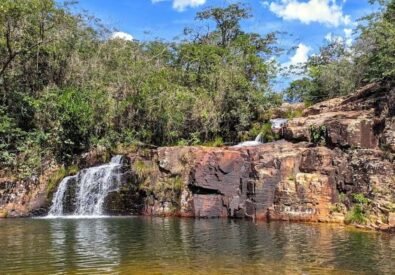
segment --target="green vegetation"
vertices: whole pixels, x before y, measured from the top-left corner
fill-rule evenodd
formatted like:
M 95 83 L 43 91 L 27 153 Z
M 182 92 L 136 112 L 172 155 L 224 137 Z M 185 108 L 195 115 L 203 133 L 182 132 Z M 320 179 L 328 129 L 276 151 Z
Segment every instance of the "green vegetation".
M 345 219 L 345 223 L 349 224 L 353 223 L 358 224 L 366 224 L 367 220 L 367 219 L 361 205 L 356 205 L 346 214 Z
M 243 137 L 242 135 L 242 140 L 254 140 L 260 133 L 262 137 L 262 139 L 266 142 L 271 142 L 276 140 L 280 137 L 272 130 L 272 126 L 271 123 L 262 123 L 264 124 L 258 123 L 253 123 L 251 128 Z
M 170 145 L 182 144 L 219 146 L 225 143 L 237 143 L 241 132 L 249 131 L 253 123 L 259 120 L 260 114 L 281 102 L 281 96 L 271 92 L 269 82 L 275 75 L 275 65 L 271 58 L 278 52 L 275 33 L 261 35 L 242 31 L 241 21 L 251 17 L 250 10 L 242 4 L 232 4 L 226 7 L 203 10 L 197 14 L 196 20 L 202 24 L 213 23 L 216 28 L 202 33 L 201 29 L 185 29 L 183 37 L 173 42 L 157 40 L 145 42 L 109 39 L 112 31 L 103 27 L 99 20 L 90 16 L 71 12 L 71 4 L 62 4 L 54 0 L 3 0 L 0 7 L 0 42 L 0 165 L 10 173 L 27 176 L 40 173 L 44 164 L 57 163 L 71 165 L 77 155 L 96 147 L 104 147 L 111 150 L 127 148 L 129 144 Z
M 365 205 L 369 203 L 369 199 L 364 196 L 364 194 L 360 193 L 356 193 L 358 194 L 353 194 L 353 200 L 357 203 L 363 205 Z
M 353 194 L 352 198 L 353 198 L 354 205 L 348 213 L 346 214 L 345 221 L 347 223 L 366 224 L 368 220 L 367 216 L 368 212 L 368 205 L 370 201 L 369 199 L 365 197 L 363 193 L 359 193 L 357 194 Z
M 51 175 L 50 176 L 48 180 L 47 191 L 47 192 L 50 196 L 54 192 L 61 181 L 62 180 L 67 176 L 77 175 L 75 174 L 77 174 L 79 170 L 78 167 L 73 165 L 73 166 L 66 167 L 62 167 L 56 171 Z
M 301 117 L 302 117 L 303 113 L 303 109 L 294 109 L 290 108 L 290 109 L 286 111 L 285 116 L 285 118 L 290 119 Z
M 324 145 L 326 144 L 327 136 L 327 130 L 325 125 L 318 126 L 314 125 L 311 125 L 310 128 L 310 139 L 312 143 L 319 145 Z
M 148 177 L 151 173 L 154 168 L 151 162 L 145 162 L 141 160 L 136 160 L 133 164 L 133 170 L 140 179 L 144 179 Z
M 343 213 L 343 211 L 345 207 L 342 203 L 336 203 L 332 205 L 330 209 L 332 211 L 330 212 L 339 213 Z
M 275 56 L 280 52 L 275 32 L 261 35 L 242 30 L 242 21 L 252 17 L 249 8 L 237 2 L 221 8 L 214 7 L 197 13 L 196 21 L 203 25 L 211 24 L 214 28 L 185 29 L 181 38 L 170 42 L 159 40 L 142 42 L 110 38 L 112 31 L 104 27 L 96 17 L 71 12 L 72 4 L 51 0 L 2 0 L 0 7 L 0 101 L 0 164 L 2 172 L 25 177 L 41 174 L 45 168 L 54 164 L 69 166 L 75 162 L 76 156 L 93 148 L 104 148 L 109 151 L 124 151 L 142 144 L 158 146 L 169 145 L 197 145 L 220 146 L 254 138 L 259 132 L 267 142 L 277 138 L 266 123 L 270 117 L 270 109 L 281 104 L 282 95 L 271 92 L 270 82 L 276 75 Z M 310 103 L 345 94 L 366 83 L 379 80 L 394 81 L 395 32 L 395 1 L 380 1 L 382 11 L 367 17 L 359 29 L 355 45 L 351 47 L 337 40 L 322 47 L 320 54 L 310 58 L 305 71 L 307 77 L 292 83 L 286 93 L 289 100 L 301 100 Z M 322 142 L 322 128 L 312 131 L 313 141 Z M 292 117 L 301 115 L 297 112 L 286 115 Z
M 346 95 L 365 84 L 376 81 L 382 81 L 395 82 L 395 0 L 371 0 L 370 2 L 378 2 L 381 6 L 381 11 L 362 18 L 361 24 L 356 31 L 357 38 L 354 44 L 350 46 L 344 39 L 333 39 L 321 47 L 318 55 L 311 56 L 307 63 L 303 68 L 303 73 L 306 77 L 292 82 L 285 92 L 286 97 L 292 101 L 303 101 L 309 104 L 339 96 Z
M 215 147 L 220 147 L 224 145 L 224 141 L 223 141 L 222 137 L 217 137 L 212 141 L 207 142 L 201 145 L 204 145 L 202 146 Z
M 346 194 L 344 193 L 340 193 L 339 196 L 339 202 L 343 204 L 345 204 L 347 202 L 348 198 Z

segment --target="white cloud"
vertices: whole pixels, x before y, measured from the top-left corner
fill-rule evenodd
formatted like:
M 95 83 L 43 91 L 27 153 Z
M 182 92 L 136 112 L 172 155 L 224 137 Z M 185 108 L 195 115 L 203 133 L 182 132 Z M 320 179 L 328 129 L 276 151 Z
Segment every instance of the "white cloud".
M 328 26 L 332 26 L 337 27 L 342 24 L 347 25 L 351 23 L 350 16 L 343 14 L 342 6 L 337 4 L 335 0 L 309 0 L 306 2 L 300 2 L 300 0 L 277 0 L 270 3 L 269 7 L 270 11 L 274 13 L 285 20 L 298 20 L 305 24 L 309 24 L 313 22 L 316 22 L 324 24 Z M 268 6 L 267 1 L 263 4 Z
M 346 28 L 345 30 L 344 28 L 344 32 L 346 37 L 351 37 L 352 35 L 352 29 L 350 29 Z
M 172 5 L 174 9 L 181 12 L 185 10 L 186 8 L 191 7 L 193 8 L 196 7 L 200 6 L 206 3 L 207 0 L 172 0 L 173 4 Z M 152 2 L 153 3 L 157 3 L 166 1 L 168 0 L 151 0 Z
M 295 54 L 291 57 L 289 63 L 288 61 L 288 65 L 296 65 L 301 64 L 307 62 L 309 56 L 308 54 L 312 49 L 308 46 L 302 43 L 300 43 L 297 48 Z
M 299 79 L 304 76 L 305 76 L 304 73 L 303 66 L 308 60 L 309 56 L 309 52 L 312 51 L 312 48 L 302 43 L 300 43 L 297 48 L 294 55 L 286 62 L 281 64 L 281 70 L 285 71 L 287 75 L 285 78 L 287 81 L 291 81 Z
M 113 39 L 122 39 L 128 41 L 132 41 L 134 39 L 133 36 L 127 33 L 123 32 L 113 32 L 110 38 Z
M 331 33 L 327 33 L 324 38 L 326 39 L 324 40 L 330 41 L 328 42 L 332 41 L 332 38 L 333 34 Z
M 329 42 L 337 42 L 342 43 L 344 42 L 344 38 L 342 36 L 333 34 L 334 33 L 329 33 L 327 34 L 326 34 L 324 38 Z
M 344 30 L 345 36 L 345 40 L 347 47 L 351 47 L 352 45 L 353 40 L 352 35 L 352 29 L 346 28 Z
M 325 39 L 330 42 L 336 42 L 344 43 L 347 48 L 349 48 L 352 46 L 353 40 L 352 33 L 352 29 L 346 28 L 344 30 L 343 28 L 344 34 L 344 36 L 336 35 L 335 35 L 332 33 L 330 33 L 326 34 Z

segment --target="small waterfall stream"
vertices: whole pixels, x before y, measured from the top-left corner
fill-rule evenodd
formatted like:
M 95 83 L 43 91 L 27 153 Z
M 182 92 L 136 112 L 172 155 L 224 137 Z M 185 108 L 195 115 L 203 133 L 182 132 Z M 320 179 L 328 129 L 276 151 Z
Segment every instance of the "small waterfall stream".
M 63 201 L 65 194 L 67 190 L 68 184 L 69 181 L 76 178 L 78 176 L 68 176 L 70 177 L 65 177 L 60 183 L 56 192 L 53 197 L 52 204 L 52 205 L 49 211 L 48 216 L 62 216 L 63 214 Z
M 232 147 L 240 148 L 239 147 L 253 146 L 257 146 L 263 144 L 264 142 L 263 138 L 261 133 L 255 138 L 256 139 L 252 141 L 248 141 L 242 142 Z
M 59 185 L 52 201 L 52 205 L 47 216 L 51 217 L 64 216 L 65 214 L 65 204 L 67 194 L 74 184 L 75 192 L 75 201 L 74 203 L 75 209 L 72 215 L 81 216 L 94 216 L 103 215 L 103 205 L 108 194 L 119 189 L 121 181 L 122 156 L 116 156 L 111 159 L 110 163 L 82 170 L 77 175 L 64 178 Z
M 265 140 L 262 134 L 263 133 L 259 133 L 255 140 L 247 141 L 242 142 L 232 147 L 240 148 L 238 147 L 257 146 L 258 146 L 266 142 L 265 141 Z M 278 118 L 276 119 L 271 119 L 270 121 L 272 130 L 277 131 L 280 129 L 282 129 L 286 124 L 288 121 L 288 119 Z

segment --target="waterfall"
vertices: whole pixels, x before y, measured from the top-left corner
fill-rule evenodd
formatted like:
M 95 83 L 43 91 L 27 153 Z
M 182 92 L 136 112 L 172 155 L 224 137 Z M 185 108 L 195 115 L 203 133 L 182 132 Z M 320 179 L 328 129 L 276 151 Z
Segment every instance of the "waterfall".
M 68 182 L 72 179 L 73 179 L 77 176 L 68 176 L 70 177 L 65 177 L 60 183 L 58 187 L 57 192 L 54 194 L 51 207 L 48 214 L 50 216 L 59 216 L 63 215 L 63 199 L 65 195 L 68 186 Z
M 263 144 L 265 141 L 262 135 L 262 133 L 261 133 L 252 141 L 248 141 L 242 142 L 232 147 L 237 147 L 256 146 Z M 275 119 L 271 119 L 270 121 L 272 130 L 275 131 L 277 131 L 281 129 L 287 124 L 288 120 L 289 119 L 277 118 Z
M 248 141 L 242 142 L 234 146 L 235 147 L 240 147 L 253 146 L 257 146 L 263 144 L 263 140 L 262 133 L 260 133 L 255 139 L 254 141 Z
M 281 118 L 277 118 L 275 119 L 271 119 L 270 122 L 272 124 L 272 128 L 273 130 L 280 129 L 286 125 L 288 121 L 288 119 Z
M 110 163 L 82 170 L 75 176 L 63 178 L 53 198 L 51 207 L 49 211 L 49 216 L 61 216 L 65 215 L 65 202 L 70 199 L 70 193 L 73 193 L 72 189 L 74 186 L 75 197 L 73 202 L 74 208 L 73 215 L 82 216 L 92 216 L 103 215 L 103 206 L 107 195 L 111 192 L 118 191 L 121 183 L 122 156 L 116 156 L 111 159 Z

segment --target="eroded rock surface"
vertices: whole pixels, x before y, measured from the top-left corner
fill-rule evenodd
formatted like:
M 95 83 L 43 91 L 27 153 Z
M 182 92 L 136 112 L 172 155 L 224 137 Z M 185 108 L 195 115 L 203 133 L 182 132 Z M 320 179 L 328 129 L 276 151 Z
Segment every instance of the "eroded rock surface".
M 325 141 L 326 145 L 334 147 L 349 148 L 386 149 L 391 150 L 394 154 L 395 144 L 394 128 L 395 100 L 395 88 L 382 84 L 371 84 L 361 89 L 354 94 L 348 97 L 337 98 L 322 102 L 312 106 L 304 111 L 303 116 L 289 121 L 283 132 L 284 138 L 291 141 L 307 141 L 314 142 L 321 135 L 321 141 Z
M 138 174 L 136 163 L 142 163 L 149 168 L 148 174 L 138 179 L 147 196 L 144 209 L 145 215 L 176 215 L 190 217 L 247 217 L 259 220 L 275 220 L 341 222 L 344 218 L 345 211 L 336 210 L 336 204 L 340 203 L 351 207 L 353 194 L 363 194 L 377 206 L 373 212 L 377 219 L 382 219 L 389 215 L 395 197 L 394 186 L 394 165 L 381 150 L 360 149 L 347 152 L 337 149 L 333 150 L 322 146 L 312 146 L 308 143 L 291 143 L 284 140 L 258 146 L 237 148 L 232 147 L 220 148 L 192 147 L 164 147 L 151 152 L 150 157 L 133 155 L 131 170 Z M 175 187 L 175 182 L 182 183 Z

